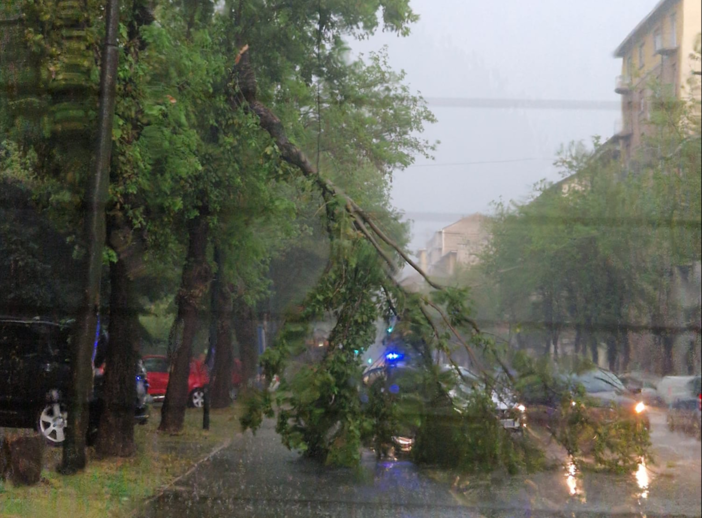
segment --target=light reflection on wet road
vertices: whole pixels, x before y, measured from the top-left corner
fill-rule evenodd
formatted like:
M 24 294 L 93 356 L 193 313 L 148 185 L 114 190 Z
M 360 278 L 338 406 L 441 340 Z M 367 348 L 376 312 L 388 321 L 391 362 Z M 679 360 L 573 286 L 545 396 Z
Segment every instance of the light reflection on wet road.
M 326 469 L 285 449 L 273 429 L 273 423 L 267 422 L 255 437 L 247 433 L 164 494 L 141 514 L 144 518 L 305 517 L 418 517 L 452 518 L 457 517 L 577 517 L 613 516 L 624 517 L 700 516 L 700 443 L 666 431 L 664 418 L 653 417 L 653 438 L 658 461 L 654 467 L 640 464 L 637 471 L 627 476 L 580 472 L 571 463 L 561 470 L 520 476 L 458 477 L 453 485 L 439 483 L 408 462 L 376 462 L 372 454 L 366 453 L 360 470 Z

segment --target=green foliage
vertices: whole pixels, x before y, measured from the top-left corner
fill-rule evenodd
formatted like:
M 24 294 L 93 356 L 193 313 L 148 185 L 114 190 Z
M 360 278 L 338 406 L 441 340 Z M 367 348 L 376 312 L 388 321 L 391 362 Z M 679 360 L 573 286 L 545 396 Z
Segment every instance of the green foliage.
M 510 322 L 516 343 L 541 353 L 560 353 L 555 348 L 563 332 L 568 331 L 577 335 L 576 354 L 592 353 L 593 360 L 598 361 L 597 350 L 600 343 L 607 342 L 609 366 L 612 370 L 626 368 L 629 348 L 627 333 L 632 324 L 671 327 L 681 324 L 680 310 L 671 292 L 675 267 L 695 264 L 702 256 L 698 228 L 701 217 L 700 197 L 690 195 L 700 190 L 699 101 L 692 97 L 675 98 L 661 86 L 652 85 L 652 118 L 642 147 L 628 165 L 617 159 L 617 143 L 594 140 L 592 151 L 576 144 L 564 149 L 557 164 L 562 168 L 564 180 L 553 185 L 542 182 L 535 187 L 532 199 L 524 205 L 497 203 L 492 227 L 493 238 L 484 256 L 484 271 L 490 288 L 499 294 L 493 318 Z
M 599 408 L 592 405 L 581 390 L 574 393 L 567 393 L 563 395 L 555 427 L 555 437 L 566 450 L 576 464 L 582 465 L 590 462 L 597 468 L 620 473 L 632 472 L 641 461 L 651 462 L 649 431 L 643 421 L 625 410 L 612 407 Z
M 424 410 L 412 456 L 417 462 L 432 464 L 465 472 L 488 472 L 498 469 L 504 469 L 510 473 L 515 473 L 521 469 L 534 470 L 539 469 L 543 461 L 543 454 L 526 436 L 505 430 L 497 417 L 497 409 L 488 391 L 475 390 L 469 394 L 466 403 L 459 411 L 450 405 L 434 403 Z

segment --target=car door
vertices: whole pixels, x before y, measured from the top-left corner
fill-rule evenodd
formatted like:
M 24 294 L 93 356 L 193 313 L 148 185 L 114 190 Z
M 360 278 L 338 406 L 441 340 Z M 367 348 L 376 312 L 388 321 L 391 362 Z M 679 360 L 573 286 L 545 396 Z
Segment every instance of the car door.
M 158 357 L 148 357 L 144 359 L 144 366 L 147 372 L 147 380 L 149 384 L 148 393 L 153 396 L 165 395 L 169 379 L 168 364 L 166 358 Z
M 46 334 L 44 329 L 31 323 L 15 322 L 17 323 L 5 323 L 0 332 L 0 346 L 2 357 L 0 361 L 0 389 L 7 410 L 15 411 L 27 408 L 33 401 L 33 390 L 38 382 L 40 374 L 39 369 L 40 356 L 39 352 L 42 345 L 46 340 Z
M 10 409 L 12 398 L 16 392 L 13 386 L 13 370 L 14 356 L 16 353 L 15 341 L 14 337 L 16 333 L 16 324 L 0 322 L 0 412 L 6 412 Z

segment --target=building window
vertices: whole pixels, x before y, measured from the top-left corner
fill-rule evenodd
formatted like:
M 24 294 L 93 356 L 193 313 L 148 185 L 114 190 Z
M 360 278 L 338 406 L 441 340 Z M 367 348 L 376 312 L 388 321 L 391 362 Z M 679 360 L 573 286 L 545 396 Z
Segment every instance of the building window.
M 674 12 L 670 17 L 670 44 L 671 48 L 677 47 L 677 18 Z
M 633 77 L 633 60 L 632 56 L 627 57 L 626 70 L 626 79 L 629 80 Z
M 653 37 L 654 49 L 654 54 L 659 51 L 662 47 L 663 42 L 661 30 L 660 28 L 659 28 L 654 31 Z
M 645 43 L 641 43 L 638 48 L 638 64 L 639 68 L 642 68 L 645 64 Z

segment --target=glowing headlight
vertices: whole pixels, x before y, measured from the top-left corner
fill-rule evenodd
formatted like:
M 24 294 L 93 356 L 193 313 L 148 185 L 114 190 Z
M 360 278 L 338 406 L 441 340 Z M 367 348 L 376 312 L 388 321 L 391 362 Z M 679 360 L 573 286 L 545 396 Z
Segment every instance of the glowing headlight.
M 638 402 L 635 407 L 635 411 L 638 415 L 646 410 L 646 405 L 642 402 Z

